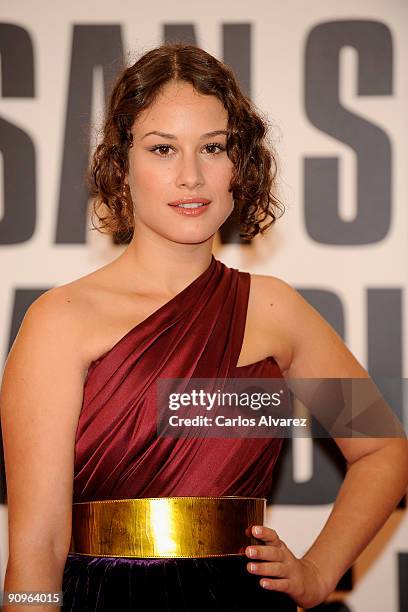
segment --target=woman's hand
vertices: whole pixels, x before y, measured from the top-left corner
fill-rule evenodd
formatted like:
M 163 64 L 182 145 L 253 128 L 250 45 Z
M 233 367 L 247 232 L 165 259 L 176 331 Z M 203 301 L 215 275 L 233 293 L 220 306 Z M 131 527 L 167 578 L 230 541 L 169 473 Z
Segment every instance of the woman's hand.
M 261 545 L 247 547 L 245 553 L 252 561 L 247 564 L 247 568 L 250 573 L 262 576 L 260 583 L 263 588 L 274 590 L 287 593 L 300 607 L 312 607 L 323 602 L 330 591 L 327 587 L 318 569 L 313 562 L 307 559 L 297 559 L 274 530 L 264 526 L 252 526 L 252 533 L 255 537 L 264 541 Z

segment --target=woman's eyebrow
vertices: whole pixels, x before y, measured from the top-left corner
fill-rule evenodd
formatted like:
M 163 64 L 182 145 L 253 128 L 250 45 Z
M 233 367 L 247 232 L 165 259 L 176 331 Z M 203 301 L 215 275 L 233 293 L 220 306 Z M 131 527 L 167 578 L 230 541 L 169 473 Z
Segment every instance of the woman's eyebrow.
M 162 132 L 158 131 L 151 131 L 147 133 L 142 137 L 142 140 L 148 136 L 153 134 L 164 138 L 177 140 L 177 137 L 175 135 Z M 223 134 L 224 135 L 228 135 L 228 132 L 225 130 L 216 130 L 214 131 L 208 132 L 202 135 L 200 138 L 204 138 L 211 137 Z

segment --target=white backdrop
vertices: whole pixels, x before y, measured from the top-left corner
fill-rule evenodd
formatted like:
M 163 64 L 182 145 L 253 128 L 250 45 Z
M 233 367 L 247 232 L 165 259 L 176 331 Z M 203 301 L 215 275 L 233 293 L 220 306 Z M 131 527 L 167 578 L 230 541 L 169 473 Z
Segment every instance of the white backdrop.
M 197 44 L 234 66 L 243 86 L 272 123 L 280 164 L 280 197 L 287 211 L 266 236 L 256 238 L 252 246 L 218 242 L 216 256 L 230 266 L 251 272 L 279 276 L 300 290 L 337 328 L 352 351 L 373 375 L 407 377 L 406 352 L 407 342 L 406 307 L 407 267 L 408 59 L 408 4 L 403 0 L 281 1 L 267 0 L 191 3 L 181 0 L 174 3 L 94 0 L 65 2 L 22 0 L 2 3 L 0 11 L 1 95 L 0 128 L 1 172 L 0 230 L 1 284 L 0 317 L 2 364 L 27 304 L 43 290 L 84 275 L 119 255 L 121 249 L 83 223 L 81 151 L 86 150 L 85 124 L 99 122 L 103 112 L 104 70 L 97 62 L 112 64 L 117 41 L 121 38 L 126 62 L 133 61 L 143 52 L 180 32 L 192 36 Z M 354 565 L 347 590 L 336 592 L 332 598 L 343 600 L 347 607 L 329 608 L 357 612 L 402 612 L 408 601 L 408 520 L 401 506 Z M 312 494 L 313 478 L 324 485 L 330 474 L 321 461 L 314 462 L 311 441 L 297 439 L 292 446 L 292 462 L 282 481 L 276 501 L 268 507 L 268 521 L 298 556 L 311 544 L 331 510 L 331 502 Z M 0 575 L 3 580 L 7 556 L 7 507 L 0 504 Z

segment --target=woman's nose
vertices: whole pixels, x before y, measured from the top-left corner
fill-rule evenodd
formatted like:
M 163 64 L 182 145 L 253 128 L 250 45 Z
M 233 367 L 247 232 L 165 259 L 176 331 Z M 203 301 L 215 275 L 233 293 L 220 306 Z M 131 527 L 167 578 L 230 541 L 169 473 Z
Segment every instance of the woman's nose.
M 180 163 L 178 174 L 178 185 L 185 185 L 188 187 L 192 188 L 199 184 L 204 184 L 204 179 L 203 174 L 200 162 L 195 155 L 187 155 L 183 157 Z

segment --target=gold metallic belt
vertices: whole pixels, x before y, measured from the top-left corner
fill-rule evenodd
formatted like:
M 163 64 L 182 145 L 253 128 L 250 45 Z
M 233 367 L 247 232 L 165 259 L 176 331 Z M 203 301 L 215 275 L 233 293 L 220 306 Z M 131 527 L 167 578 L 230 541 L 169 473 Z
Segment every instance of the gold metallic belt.
M 266 498 L 232 496 L 208 497 L 173 497 L 108 500 L 74 503 L 72 514 L 72 533 L 70 553 L 95 556 L 158 558 L 172 558 L 213 557 L 245 554 L 246 546 L 259 543 L 252 535 L 250 528 L 254 525 L 263 525 L 266 502 Z

